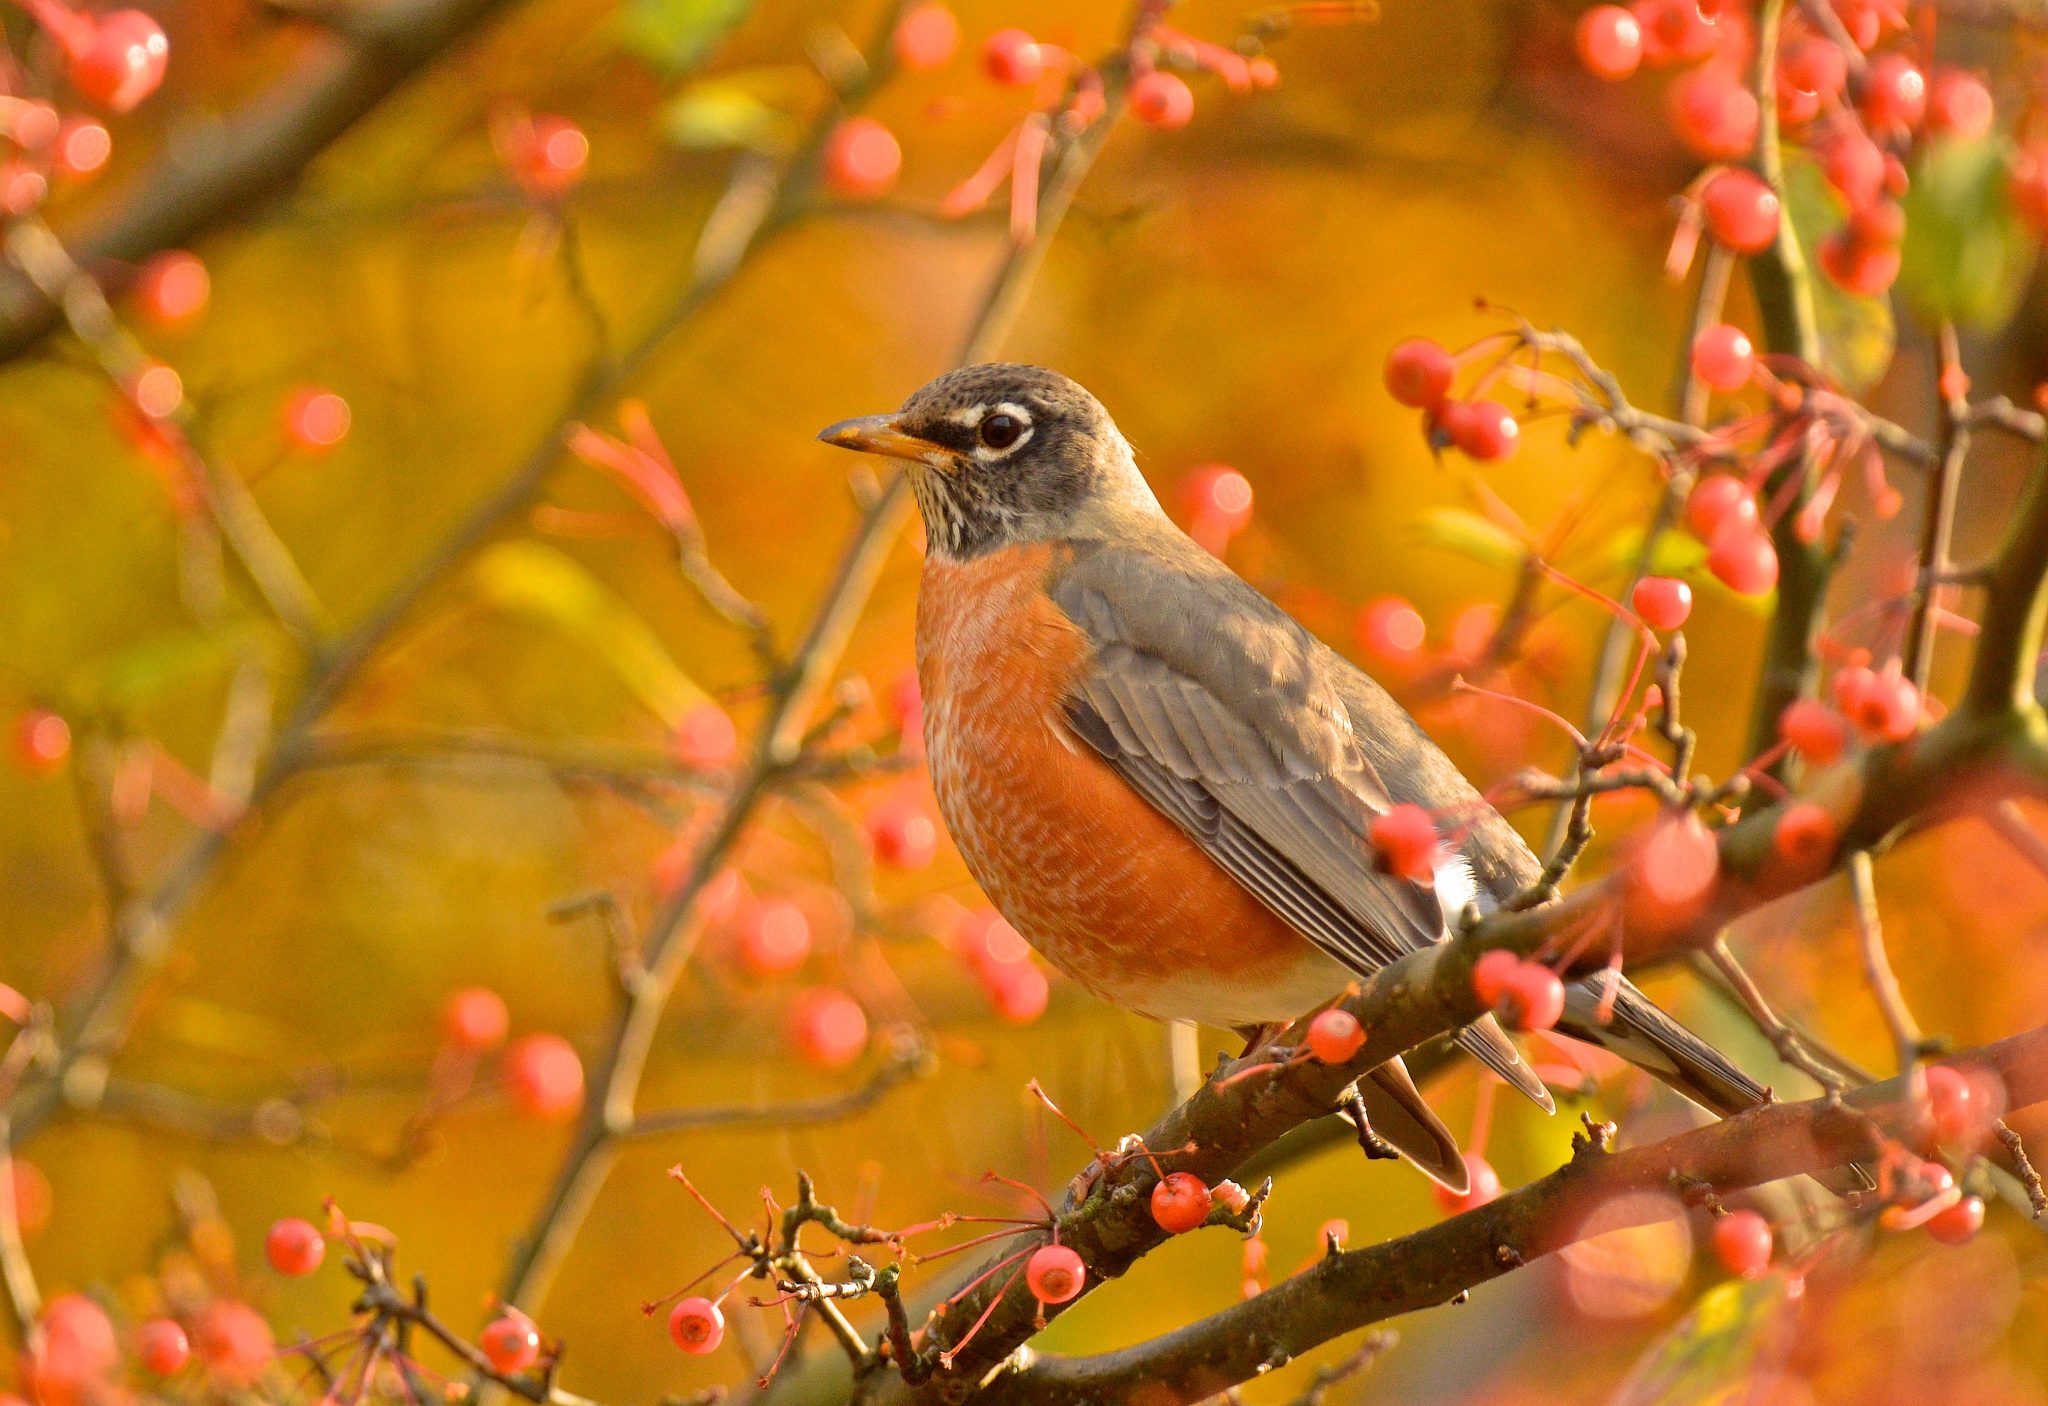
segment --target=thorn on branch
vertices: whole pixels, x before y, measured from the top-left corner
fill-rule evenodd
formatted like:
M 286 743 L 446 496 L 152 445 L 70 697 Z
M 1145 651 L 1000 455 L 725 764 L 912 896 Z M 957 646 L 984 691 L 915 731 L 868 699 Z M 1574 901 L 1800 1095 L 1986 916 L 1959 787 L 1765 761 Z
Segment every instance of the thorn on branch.
M 1588 1113 L 1582 1112 L 1579 1117 L 1584 1131 L 1574 1133 L 1572 1138 L 1573 1160 L 1577 1160 L 1599 1154 L 1610 1153 L 1613 1149 L 1617 1129 L 1615 1123 L 1608 1121 L 1596 1120 Z

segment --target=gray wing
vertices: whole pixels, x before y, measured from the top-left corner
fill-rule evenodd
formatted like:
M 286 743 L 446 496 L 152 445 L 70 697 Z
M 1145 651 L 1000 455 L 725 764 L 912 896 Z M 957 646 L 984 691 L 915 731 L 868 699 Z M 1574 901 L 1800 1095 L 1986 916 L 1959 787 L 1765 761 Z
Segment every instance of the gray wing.
M 1370 861 L 1369 824 L 1394 803 L 1353 736 L 1349 716 L 1313 640 L 1290 619 L 1231 577 L 1226 579 L 1251 600 L 1189 600 L 1189 592 L 1230 589 L 1214 574 L 1161 576 L 1136 554 L 1105 547 L 1079 559 L 1054 585 L 1054 597 L 1096 646 L 1092 665 L 1066 701 L 1072 730 L 1263 904 L 1338 961 L 1363 977 L 1446 936 L 1443 910 L 1432 888 L 1379 872 Z M 1490 1017 L 1458 1033 L 1459 1043 L 1544 1108 L 1553 1106 L 1549 1094 Z

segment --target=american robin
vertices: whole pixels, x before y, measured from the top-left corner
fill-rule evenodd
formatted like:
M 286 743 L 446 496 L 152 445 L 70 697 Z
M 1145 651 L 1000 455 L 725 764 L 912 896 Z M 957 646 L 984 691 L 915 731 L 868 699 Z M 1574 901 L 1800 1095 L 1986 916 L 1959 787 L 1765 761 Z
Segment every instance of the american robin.
M 1446 937 L 1448 915 L 1496 904 L 1531 882 L 1541 867 L 1528 847 L 1388 693 L 1182 533 L 1163 513 L 1112 418 L 1091 394 L 1064 375 L 1031 366 L 988 363 L 945 374 L 912 394 L 897 413 L 840 421 L 819 434 L 828 443 L 905 460 L 928 540 L 918 599 L 917 652 L 929 766 L 943 816 L 970 870 L 1005 918 L 1055 966 L 1102 999 L 1150 1015 L 1252 1032 L 1296 1019 L 1400 956 Z M 1724 1114 L 1763 1101 L 1766 1091 L 1623 981 L 1610 993 L 1573 985 L 1561 1029 L 1619 1054 Z M 1438 1181 L 1462 1191 L 1467 1177 L 1457 1146 L 1395 1060 L 1360 1085 L 1374 1129 Z M 1374 817 L 1403 801 L 1461 820 L 1460 840 L 1429 885 L 1383 872 L 1372 862 L 1367 833 Z M 1456 1034 L 1459 1044 L 1547 1110 L 1552 1099 L 1490 1016 Z

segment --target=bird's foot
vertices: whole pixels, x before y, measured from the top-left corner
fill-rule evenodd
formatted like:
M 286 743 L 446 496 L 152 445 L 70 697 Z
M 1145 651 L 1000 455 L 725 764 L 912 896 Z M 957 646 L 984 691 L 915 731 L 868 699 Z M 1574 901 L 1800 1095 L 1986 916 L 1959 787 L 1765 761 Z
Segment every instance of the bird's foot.
M 1399 1152 L 1372 1128 L 1367 1108 L 1362 1097 L 1354 1091 L 1344 1104 L 1344 1111 L 1354 1126 L 1359 1144 L 1369 1160 L 1394 1160 L 1399 1158 Z
M 1119 1168 L 1135 1158 L 1152 1156 L 1141 1134 L 1131 1133 L 1123 1137 L 1109 1150 L 1097 1149 L 1093 1158 L 1073 1179 L 1069 1187 L 1071 1203 L 1077 1205 L 1085 1201 L 1106 1172 Z

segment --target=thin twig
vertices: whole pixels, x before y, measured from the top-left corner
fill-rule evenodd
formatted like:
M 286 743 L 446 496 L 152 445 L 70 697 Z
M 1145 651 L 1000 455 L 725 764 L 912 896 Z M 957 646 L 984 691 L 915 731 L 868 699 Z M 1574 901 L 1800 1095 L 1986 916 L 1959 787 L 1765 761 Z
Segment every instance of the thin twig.
M 1846 863 L 1865 977 L 1891 1035 L 1902 1075 L 1914 1071 L 1922 1048 L 1922 1038 L 1894 974 L 1885 945 L 1874 885 L 1873 868 L 1868 851 L 1858 850 L 1850 854 Z

